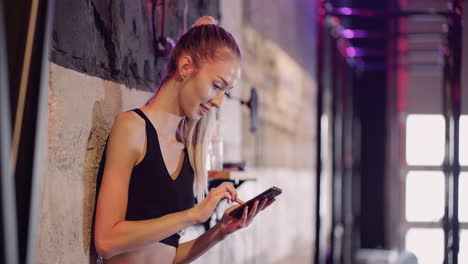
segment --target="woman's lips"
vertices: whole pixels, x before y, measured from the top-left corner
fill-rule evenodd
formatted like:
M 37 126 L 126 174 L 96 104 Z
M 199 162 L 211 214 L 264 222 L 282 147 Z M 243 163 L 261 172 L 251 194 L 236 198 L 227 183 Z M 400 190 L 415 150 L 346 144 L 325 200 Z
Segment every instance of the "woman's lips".
M 200 105 L 200 113 L 201 115 L 205 115 L 209 110 L 207 107 L 201 104 Z

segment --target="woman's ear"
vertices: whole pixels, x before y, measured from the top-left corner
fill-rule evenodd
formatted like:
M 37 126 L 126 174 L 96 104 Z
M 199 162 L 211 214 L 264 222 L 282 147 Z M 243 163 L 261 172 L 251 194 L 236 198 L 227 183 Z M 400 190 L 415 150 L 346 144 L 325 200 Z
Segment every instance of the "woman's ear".
M 193 60 L 190 56 L 186 55 L 184 55 L 179 59 L 178 68 L 178 72 L 181 79 L 184 80 L 188 78 L 194 71 L 195 67 Z

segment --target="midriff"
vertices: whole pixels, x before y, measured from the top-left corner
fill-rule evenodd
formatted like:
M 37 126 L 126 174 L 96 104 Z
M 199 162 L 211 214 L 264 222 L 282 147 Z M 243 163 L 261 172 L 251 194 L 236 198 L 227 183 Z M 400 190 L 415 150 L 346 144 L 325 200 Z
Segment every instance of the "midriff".
M 104 261 L 105 264 L 162 264 L 172 264 L 176 255 L 176 248 L 172 246 L 158 242 L 139 248 L 130 252 L 122 253 Z

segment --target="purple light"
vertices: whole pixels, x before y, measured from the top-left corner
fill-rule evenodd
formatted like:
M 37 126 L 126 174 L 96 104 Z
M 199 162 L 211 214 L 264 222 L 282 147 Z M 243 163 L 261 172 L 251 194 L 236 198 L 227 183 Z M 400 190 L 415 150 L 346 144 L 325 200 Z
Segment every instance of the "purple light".
M 351 15 L 352 13 L 352 9 L 350 8 L 341 8 L 341 10 L 342 14 L 347 15 Z
M 357 53 L 356 49 L 353 47 L 347 47 L 346 50 L 346 55 L 349 57 L 355 57 Z
M 343 30 L 342 35 L 345 38 L 354 38 L 355 36 L 354 31 L 349 29 L 345 29 L 347 30 Z

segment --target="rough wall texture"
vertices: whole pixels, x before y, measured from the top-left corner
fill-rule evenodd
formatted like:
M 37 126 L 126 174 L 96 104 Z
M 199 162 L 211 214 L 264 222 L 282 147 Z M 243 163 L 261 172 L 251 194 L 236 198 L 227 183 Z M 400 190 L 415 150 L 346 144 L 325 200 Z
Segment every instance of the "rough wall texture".
M 58 65 L 105 79 L 120 83 L 139 89 L 154 91 L 161 79 L 168 56 L 160 56 L 156 50 L 156 41 L 161 35 L 158 21 L 161 15 L 156 8 L 158 0 L 88 0 L 84 1 L 68 0 L 56 1 L 51 60 Z M 215 17 L 219 16 L 218 0 L 204 0 L 194 1 L 174 0 L 165 0 L 164 35 L 174 40 L 183 32 L 184 26 L 189 28 L 200 16 L 209 14 Z M 184 24 L 184 10 L 187 6 L 186 26 Z
M 259 127 L 257 133 L 253 134 L 248 131 L 249 121 L 248 111 L 244 111 L 243 119 L 243 151 L 244 157 L 252 167 L 277 167 L 314 168 L 315 116 L 315 100 L 316 86 L 315 79 L 285 51 L 274 42 L 264 37 L 252 27 L 246 26 L 243 31 L 243 50 L 245 60 L 242 71 L 244 87 L 257 87 L 259 96 Z M 248 97 L 248 90 L 244 90 L 244 97 Z
M 108 133 L 115 117 L 118 113 L 140 106 L 150 97 L 151 93 L 126 88 L 122 85 L 82 74 L 51 63 L 50 68 L 48 136 L 48 161 L 47 168 L 43 176 L 37 254 L 37 262 L 46 264 L 57 263 L 88 263 L 88 252 L 90 241 L 90 228 L 95 199 L 95 182 L 98 165 Z
M 314 168 L 315 116 L 315 101 L 316 85 L 314 76 L 315 68 L 315 12 L 313 1 L 292 0 L 288 1 L 277 1 L 273 4 L 263 0 L 253 1 L 240 1 L 220 0 L 221 24 L 235 35 L 243 55 L 243 66 L 240 80 L 232 92 L 234 96 L 247 100 L 250 95 L 250 89 L 256 86 L 259 97 L 259 107 L 258 130 L 254 135 L 250 131 L 250 111 L 232 100 L 225 100 L 221 113 L 222 133 L 226 147 L 224 153 L 227 161 L 245 161 L 249 167 L 265 167 Z
M 316 1 L 293 0 L 283 1 L 274 1 L 274 5 L 270 0 L 257 0 L 253 1 L 243 1 L 243 16 L 244 24 L 250 26 L 265 38 L 274 42 L 302 67 L 302 69 L 313 76 L 315 73 L 316 28 Z

